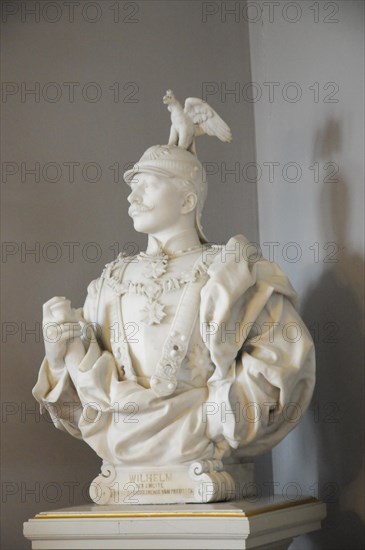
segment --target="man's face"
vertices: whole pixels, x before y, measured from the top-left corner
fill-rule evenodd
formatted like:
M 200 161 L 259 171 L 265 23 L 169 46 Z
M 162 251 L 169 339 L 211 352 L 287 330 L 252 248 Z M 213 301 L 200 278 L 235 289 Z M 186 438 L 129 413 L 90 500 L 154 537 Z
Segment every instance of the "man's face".
M 184 193 L 175 186 L 171 179 L 147 173 L 137 173 L 134 177 L 131 186 L 131 192 L 127 199 L 131 205 L 128 211 L 133 220 L 136 231 L 149 234 L 156 234 L 163 231 L 167 231 L 177 225 L 182 215 L 182 207 L 184 200 Z

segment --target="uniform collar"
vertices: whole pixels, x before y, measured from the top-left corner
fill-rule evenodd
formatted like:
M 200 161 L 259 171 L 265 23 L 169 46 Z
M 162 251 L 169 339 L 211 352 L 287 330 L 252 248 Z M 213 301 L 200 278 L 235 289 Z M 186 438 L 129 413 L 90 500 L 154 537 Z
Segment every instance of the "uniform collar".
M 195 228 L 191 228 L 181 232 L 167 240 L 164 244 L 152 235 L 148 235 L 148 244 L 146 254 L 153 256 L 160 254 L 162 252 L 168 255 L 173 255 L 201 245 L 200 241 Z

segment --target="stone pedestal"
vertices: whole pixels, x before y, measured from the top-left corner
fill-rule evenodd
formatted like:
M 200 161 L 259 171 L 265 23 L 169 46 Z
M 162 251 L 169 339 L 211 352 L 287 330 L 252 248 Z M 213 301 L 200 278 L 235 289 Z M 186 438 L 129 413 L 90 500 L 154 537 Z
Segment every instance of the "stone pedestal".
M 32 541 L 32 550 L 98 549 L 173 550 L 226 550 L 235 549 L 286 550 L 294 537 L 319 529 L 326 514 L 325 505 L 310 497 L 291 500 L 280 497 L 252 498 L 247 500 L 221 503 L 199 504 L 144 505 L 88 505 L 43 512 L 24 524 L 24 536 Z

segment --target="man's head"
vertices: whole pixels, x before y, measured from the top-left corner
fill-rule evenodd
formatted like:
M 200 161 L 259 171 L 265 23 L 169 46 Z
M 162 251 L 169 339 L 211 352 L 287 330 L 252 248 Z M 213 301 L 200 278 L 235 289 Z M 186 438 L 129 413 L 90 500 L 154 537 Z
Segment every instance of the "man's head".
M 207 194 L 207 184 L 204 170 L 196 156 L 184 149 L 173 145 L 157 145 L 148 149 L 134 166 L 123 175 L 127 184 L 131 186 L 132 192 L 128 198 L 131 203 L 130 212 L 135 222 L 136 230 L 144 232 L 150 232 L 148 221 L 148 211 L 151 207 L 153 201 L 153 210 L 160 209 L 160 224 L 173 222 L 172 217 L 178 215 L 178 204 L 176 200 L 180 203 L 181 214 L 187 215 L 193 211 L 193 221 L 201 242 L 207 242 L 201 227 L 201 215 Z M 138 204 L 143 197 L 142 208 L 138 210 Z M 156 201 L 164 201 L 164 205 L 160 204 Z M 142 213 L 144 220 L 142 224 Z

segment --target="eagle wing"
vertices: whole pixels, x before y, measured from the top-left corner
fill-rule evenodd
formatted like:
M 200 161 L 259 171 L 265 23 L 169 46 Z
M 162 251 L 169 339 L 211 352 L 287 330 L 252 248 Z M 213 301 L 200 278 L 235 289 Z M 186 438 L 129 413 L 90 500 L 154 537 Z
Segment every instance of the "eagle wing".
M 190 117 L 194 124 L 195 136 L 199 136 L 205 134 L 218 137 L 223 142 L 232 142 L 232 134 L 229 127 L 208 103 L 198 98 L 187 98 L 184 105 L 184 111 L 186 115 Z

